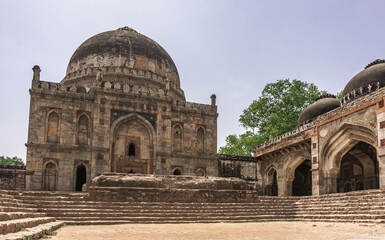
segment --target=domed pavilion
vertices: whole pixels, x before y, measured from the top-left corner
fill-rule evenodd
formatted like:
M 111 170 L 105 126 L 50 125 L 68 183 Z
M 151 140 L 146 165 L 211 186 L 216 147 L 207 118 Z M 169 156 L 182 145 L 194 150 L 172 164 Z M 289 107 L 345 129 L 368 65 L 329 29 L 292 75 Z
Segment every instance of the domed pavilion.
M 176 65 L 165 49 L 153 40 L 128 27 L 101 33 L 89 38 L 76 49 L 69 62 L 66 73 L 60 83 L 40 80 L 40 66 L 34 66 L 32 85 L 30 92 L 31 96 L 28 139 L 27 146 L 27 169 L 34 173 L 27 177 L 27 189 L 40 190 L 80 191 L 85 186 L 89 186 L 91 179 L 103 172 L 154 174 L 161 175 L 179 175 L 218 176 L 217 144 L 217 109 L 215 101 L 215 95 L 211 95 L 211 104 L 202 104 L 187 102 L 181 86 Z
M 298 127 L 293 130 L 255 147 L 254 156 L 259 158 L 258 172 L 259 185 L 265 195 L 295 195 L 299 196 L 308 195 L 317 195 L 331 193 L 340 193 L 373 189 L 385 189 L 385 109 L 384 105 L 385 89 L 385 60 L 376 60 L 369 64 L 349 81 L 342 92 L 342 99 L 338 100 L 332 94 L 323 94 L 313 103 L 303 110 L 298 119 Z

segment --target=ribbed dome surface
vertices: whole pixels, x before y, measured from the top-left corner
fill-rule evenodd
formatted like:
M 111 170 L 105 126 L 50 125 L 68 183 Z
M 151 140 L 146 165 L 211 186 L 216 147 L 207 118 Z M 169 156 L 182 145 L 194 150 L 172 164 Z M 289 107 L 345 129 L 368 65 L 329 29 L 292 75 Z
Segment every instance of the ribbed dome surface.
M 120 67 L 139 70 L 149 71 L 169 79 L 179 88 L 180 84 L 177 69 L 172 59 L 169 55 L 158 43 L 128 27 L 124 27 L 116 30 L 104 32 L 91 37 L 79 46 L 72 56 L 68 65 L 65 79 L 72 77 L 71 73 L 78 73 L 85 69 L 90 68 L 112 69 L 110 67 Z
M 313 103 L 306 108 L 300 115 L 298 119 L 298 125 L 300 125 L 308 123 L 314 120 L 315 118 L 340 106 L 340 101 L 330 94 L 323 94 Z
M 357 91 L 362 87 L 364 92 L 368 92 L 364 89 L 368 88 L 369 83 L 373 88 L 377 87 L 377 83 L 379 83 L 381 87 L 385 85 L 385 60 L 383 60 L 377 59 L 366 67 L 363 71 L 360 72 L 351 79 L 345 87 L 343 91 L 343 96 L 344 96 L 355 90 Z

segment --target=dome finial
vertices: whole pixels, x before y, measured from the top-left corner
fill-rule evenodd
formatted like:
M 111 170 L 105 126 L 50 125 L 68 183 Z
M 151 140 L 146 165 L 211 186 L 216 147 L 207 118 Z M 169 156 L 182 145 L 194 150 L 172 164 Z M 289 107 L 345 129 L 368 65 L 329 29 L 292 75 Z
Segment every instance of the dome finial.
M 324 98 L 336 98 L 336 96 L 332 94 L 330 94 L 326 92 L 322 93 L 321 95 L 314 100 L 317 101 Z
M 365 69 L 366 69 L 374 65 L 382 63 L 385 63 L 385 60 L 381 59 L 377 59 L 375 60 L 366 66 Z
M 137 31 L 133 29 L 128 27 L 129 26 L 126 26 L 119 28 L 116 30 L 120 30 L 131 31 L 137 33 Z

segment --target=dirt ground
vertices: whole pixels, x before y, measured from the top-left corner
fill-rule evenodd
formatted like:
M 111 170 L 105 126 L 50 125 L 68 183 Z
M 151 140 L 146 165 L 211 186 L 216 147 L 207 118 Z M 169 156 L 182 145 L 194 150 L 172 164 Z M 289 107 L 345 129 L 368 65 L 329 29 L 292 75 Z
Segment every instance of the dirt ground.
M 121 240 L 131 239 L 142 240 L 146 239 L 157 240 L 181 240 L 195 239 L 226 240 L 247 240 L 256 239 L 277 240 L 281 239 L 302 240 L 348 240 L 364 240 L 372 239 L 385 240 L 385 225 L 367 224 L 334 223 L 304 222 L 261 222 L 259 223 L 230 223 L 196 224 L 133 224 L 111 225 L 77 226 L 67 226 L 60 228 L 57 232 L 56 236 L 53 236 L 49 239 L 56 240 Z

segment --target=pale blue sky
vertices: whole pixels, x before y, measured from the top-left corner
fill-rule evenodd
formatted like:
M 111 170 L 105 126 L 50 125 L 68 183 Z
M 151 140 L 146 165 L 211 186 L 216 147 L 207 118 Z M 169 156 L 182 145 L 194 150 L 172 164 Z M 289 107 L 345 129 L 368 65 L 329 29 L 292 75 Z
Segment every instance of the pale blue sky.
M 283 78 L 298 79 L 316 84 L 321 89 L 333 93 L 341 91 L 349 80 L 369 63 L 378 58 L 385 58 L 385 1 L 363 0 L 359 1 L 333 0 L 306 1 L 288 0 L 274 1 L 218 0 L 186 1 L 180 0 L 142 1 L 94 0 L 32 1 L 0 0 L 0 67 L 1 71 L 0 104 L 0 155 L 18 156 L 25 160 L 29 107 L 29 89 L 32 77 L 32 67 L 36 64 L 40 65 L 42 80 L 58 82 L 63 78 L 69 59 L 77 47 L 84 41 L 95 34 L 125 26 L 131 27 L 161 44 L 172 57 L 178 69 L 182 87 L 189 102 L 210 103 L 210 94 L 216 93 L 219 114 L 218 123 L 218 146 L 224 145 L 226 135 L 244 132 L 238 123 L 238 118 L 244 108 L 259 96 L 265 84 Z

